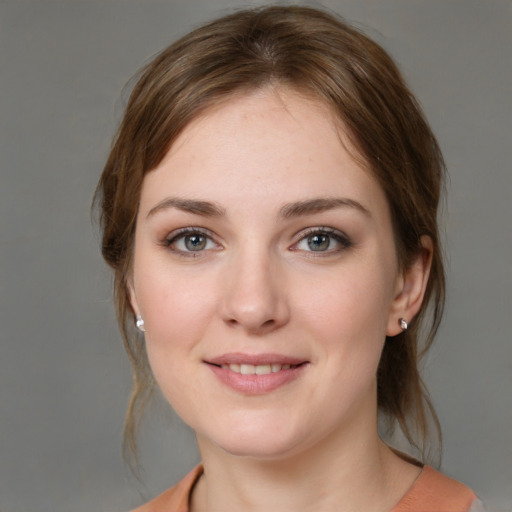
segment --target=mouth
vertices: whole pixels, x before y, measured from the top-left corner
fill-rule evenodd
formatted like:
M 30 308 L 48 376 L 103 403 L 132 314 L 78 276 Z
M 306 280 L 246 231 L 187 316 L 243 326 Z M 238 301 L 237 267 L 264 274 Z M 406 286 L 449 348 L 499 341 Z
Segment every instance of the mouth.
M 222 369 L 227 370 L 243 375 L 267 375 L 272 373 L 276 373 L 281 371 L 293 369 L 306 363 L 295 364 L 297 365 L 275 363 L 269 364 L 262 364 L 258 365 L 248 364 L 231 364 L 215 365 L 221 367 Z
M 204 361 L 210 368 L 215 376 L 225 385 L 234 390 L 247 395 L 261 395 L 282 387 L 300 377 L 303 372 L 304 368 L 308 366 L 309 361 L 286 356 L 271 354 L 253 355 L 234 353 L 230 353 Z

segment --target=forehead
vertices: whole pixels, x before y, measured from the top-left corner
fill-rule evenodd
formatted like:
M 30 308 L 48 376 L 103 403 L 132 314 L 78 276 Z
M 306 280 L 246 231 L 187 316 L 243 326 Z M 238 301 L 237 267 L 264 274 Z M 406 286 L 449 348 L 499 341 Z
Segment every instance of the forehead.
M 212 107 L 189 123 L 177 138 L 159 165 L 144 178 L 142 204 L 148 192 L 153 196 L 169 194 L 187 197 L 205 196 L 206 199 L 225 200 L 240 198 L 268 201 L 270 191 L 274 200 L 283 202 L 301 200 L 312 196 L 324 197 L 340 193 L 357 196 L 368 192 L 379 195 L 379 188 L 371 173 L 362 162 L 341 123 L 330 108 L 320 101 L 288 89 L 267 88 L 233 96 Z
M 339 142 L 357 158 L 357 150 L 350 140 L 346 128 L 336 110 L 312 93 L 295 89 L 277 84 L 253 89 L 237 91 L 227 96 L 216 99 L 213 103 L 187 123 L 173 142 L 165 158 L 169 158 L 176 153 L 183 144 L 199 133 L 204 136 L 216 123 L 219 129 L 209 135 L 219 138 L 223 135 L 229 135 L 230 128 L 237 133 L 240 124 L 247 128 L 252 127 L 256 130 L 252 138 L 255 142 L 263 136 L 265 130 L 274 129 L 274 135 L 287 124 L 295 123 L 298 136 L 304 134 L 304 123 L 310 124 L 313 122 L 317 130 L 320 126 L 323 133 L 327 130 L 331 134 L 337 134 Z M 310 132 L 307 136 L 312 137 Z

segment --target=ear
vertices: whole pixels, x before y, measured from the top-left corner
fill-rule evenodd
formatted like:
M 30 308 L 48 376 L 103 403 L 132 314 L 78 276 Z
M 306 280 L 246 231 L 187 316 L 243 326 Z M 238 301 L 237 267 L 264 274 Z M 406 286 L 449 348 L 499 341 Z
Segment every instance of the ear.
M 421 249 L 416 258 L 397 280 L 397 285 L 394 298 L 392 303 L 386 331 L 386 336 L 395 336 L 401 333 L 400 319 L 402 318 L 410 323 L 421 307 L 427 286 L 432 262 L 433 248 L 432 239 L 428 236 L 421 236 Z
M 133 276 L 131 274 L 127 279 L 126 283 L 129 299 L 130 304 L 133 311 L 136 316 L 141 316 L 140 311 L 139 309 L 135 291 L 133 280 Z

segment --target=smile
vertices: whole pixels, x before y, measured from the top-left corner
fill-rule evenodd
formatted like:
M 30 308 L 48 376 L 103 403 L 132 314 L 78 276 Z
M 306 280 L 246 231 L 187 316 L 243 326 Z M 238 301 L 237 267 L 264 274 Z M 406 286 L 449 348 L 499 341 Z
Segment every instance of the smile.
M 273 391 L 290 384 L 301 376 L 305 370 L 309 366 L 309 362 L 298 358 L 272 354 L 251 355 L 236 353 L 230 353 L 204 361 L 218 381 L 224 386 L 244 395 L 262 395 Z
M 271 373 L 275 373 L 279 372 L 283 370 L 289 370 L 299 365 L 281 364 L 275 363 L 273 364 L 263 364 L 259 365 L 247 364 L 228 364 L 221 365 L 221 368 L 240 374 L 245 375 L 266 375 Z

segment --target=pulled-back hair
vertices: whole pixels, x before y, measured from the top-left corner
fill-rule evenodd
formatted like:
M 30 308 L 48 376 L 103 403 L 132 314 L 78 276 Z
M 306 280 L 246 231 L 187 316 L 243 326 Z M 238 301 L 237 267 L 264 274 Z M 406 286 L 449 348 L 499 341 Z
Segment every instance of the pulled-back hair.
M 99 206 L 102 232 L 102 254 L 115 273 L 115 298 L 118 319 L 127 352 L 133 366 L 134 385 L 125 423 L 125 454 L 136 454 L 136 431 L 145 406 L 154 386 L 142 337 L 135 331 L 127 284 L 133 256 L 134 233 L 143 177 L 159 164 L 176 138 L 190 122 L 213 105 L 234 95 L 273 85 L 293 89 L 323 102 L 342 122 L 360 158 L 372 172 L 385 193 L 390 209 L 399 264 L 404 271 L 422 249 L 420 237 L 427 235 L 432 240 L 433 252 L 432 266 L 423 306 L 406 331 L 386 341 L 377 374 L 379 411 L 391 426 L 397 423 L 411 444 L 422 449 L 427 438 L 429 418 L 433 418 L 439 436 L 439 425 L 418 369 L 419 360 L 431 344 L 442 315 L 445 293 L 444 273 L 437 221 L 437 209 L 443 185 L 444 163 L 440 150 L 420 108 L 393 61 L 382 48 L 349 24 L 325 12 L 306 7 L 273 6 L 237 12 L 201 26 L 167 48 L 144 68 L 133 90 L 94 197 Z

